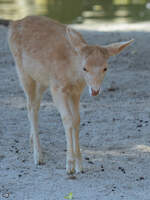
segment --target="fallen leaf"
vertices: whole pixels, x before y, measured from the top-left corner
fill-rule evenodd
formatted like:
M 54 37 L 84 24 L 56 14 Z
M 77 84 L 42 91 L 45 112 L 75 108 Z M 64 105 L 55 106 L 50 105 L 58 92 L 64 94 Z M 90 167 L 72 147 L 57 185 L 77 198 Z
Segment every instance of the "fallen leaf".
M 66 196 L 63 198 L 68 199 L 73 199 L 73 195 L 72 192 L 70 193 Z

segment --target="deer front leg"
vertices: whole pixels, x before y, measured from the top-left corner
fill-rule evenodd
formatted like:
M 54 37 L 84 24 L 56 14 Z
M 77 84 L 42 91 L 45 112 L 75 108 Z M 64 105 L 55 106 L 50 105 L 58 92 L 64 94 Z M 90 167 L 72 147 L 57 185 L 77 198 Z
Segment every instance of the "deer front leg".
M 66 170 L 68 174 L 71 174 L 75 172 L 81 172 L 82 170 L 81 156 L 79 144 L 79 127 L 80 123 L 79 106 L 79 101 L 80 97 L 76 95 L 71 95 L 65 94 L 61 92 L 57 92 L 52 90 L 53 99 L 61 115 L 61 116 L 65 130 L 67 146 L 67 151 L 66 166 Z
M 75 157 L 75 169 L 76 173 L 84 172 L 83 171 L 82 162 L 82 158 L 80 150 L 79 139 L 79 131 L 80 121 L 80 117 L 79 117 L 74 131 L 73 134 L 74 147 Z
M 65 130 L 66 138 L 67 148 L 66 163 L 66 170 L 68 174 L 71 174 L 75 172 L 75 156 L 73 146 L 73 134 L 74 128 L 73 128 L 71 116 L 69 116 L 70 114 L 68 116 L 62 115 L 62 119 Z
M 79 133 L 80 117 L 78 113 L 78 110 L 73 109 L 72 105 L 72 101 L 71 100 L 70 105 L 72 112 L 68 112 L 67 111 L 66 115 L 62 116 L 63 123 L 65 130 L 66 134 L 67 148 L 67 154 L 66 167 L 67 173 L 74 173 L 75 171 L 78 173 L 83 171 L 82 166 L 82 160 L 80 151 L 79 140 Z M 69 111 L 69 107 L 68 110 Z

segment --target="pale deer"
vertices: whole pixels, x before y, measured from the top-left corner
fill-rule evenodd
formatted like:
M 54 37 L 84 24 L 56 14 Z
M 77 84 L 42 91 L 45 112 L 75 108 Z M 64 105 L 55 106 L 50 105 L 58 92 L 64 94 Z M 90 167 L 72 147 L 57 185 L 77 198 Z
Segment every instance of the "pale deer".
M 82 162 L 79 141 L 79 127 L 80 123 L 79 104 L 81 94 L 86 85 L 88 86 L 90 95 L 95 96 L 99 94 L 101 84 L 107 70 L 107 61 L 109 57 L 117 54 L 132 42 L 133 40 L 111 44 L 106 46 L 92 46 L 88 45 L 81 35 L 81 34 L 66 25 L 57 22 L 46 17 L 38 16 L 29 16 L 21 20 L 11 22 L 9 26 L 8 37 L 9 46 L 14 58 L 19 78 L 27 99 L 27 103 L 28 115 L 31 127 L 30 138 L 33 147 L 34 159 L 35 164 L 41 164 L 43 161 L 38 132 L 38 113 L 43 92 L 49 87 L 50 89 L 53 100 L 57 108 L 60 113 L 65 131 L 67 144 L 67 148 L 66 169 L 67 173 L 82 172 Z

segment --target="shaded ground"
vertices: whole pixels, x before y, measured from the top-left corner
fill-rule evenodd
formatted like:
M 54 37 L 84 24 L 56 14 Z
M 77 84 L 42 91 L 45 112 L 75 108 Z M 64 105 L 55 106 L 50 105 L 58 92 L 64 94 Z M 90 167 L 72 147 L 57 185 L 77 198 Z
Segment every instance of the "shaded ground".
M 75 28 L 80 28 L 86 40 L 91 44 L 102 44 L 134 38 L 135 43 L 119 55 L 110 59 L 110 67 L 104 81 L 102 94 L 98 97 L 90 97 L 86 89 L 81 99 L 81 121 L 80 140 L 83 157 L 83 162 L 85 170 L 84 174 L 77 175 L 75 179 L 69 179 L 65 173 L 65 137 L 63 127 L 58 113 L 52 103 L 49 92 L 45 93 L 40 112 L 40 134 L 42 146 L 45 153 L 45 158 L 46 164 L 39 167 L 34 166 L 32 154 L 29 145 L 29 125 L 28 121 L 24 95 L 18 81 L 13 60 L 9 51 L 6 39 L 7 31 L 6 27 L 0 27 L 0 200 L 6 199 L 15 200 L 63 200 L 66 195 L 71 192 L 75 200 L 119 200 L 123 199 L 128 200 L 150 200 L 150 105 L 150 47 L 149 43 L 150 39 L 150 24 L 138 24 L 124 27 L 100 26 L 101 32 L 93 30 L 99 30 L 99 27 L 91 27 L 93 28 L 75 26 Z

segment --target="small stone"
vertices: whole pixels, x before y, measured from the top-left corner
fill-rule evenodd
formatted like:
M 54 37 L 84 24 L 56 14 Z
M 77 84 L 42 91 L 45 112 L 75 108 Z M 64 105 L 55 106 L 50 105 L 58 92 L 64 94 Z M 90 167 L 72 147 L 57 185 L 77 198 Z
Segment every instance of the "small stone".
M 6 193 L 1 195 L 5 198 L 9 198 L 9 193 Z
M 19 150 L 16 150 L 16 153 L 19 153 Z
M 73 180 L 77 179 L 76 176 L 72 175 L 68 175 L 68 179 L 72 179 Z
M 140 124 L 136 126 L 138 127 L 136 128 L 140 128 L 144 125 Z
M 89 164 L 95 164 L 91 161 L 88 161 Z
M 104 168 L 102 164 L 101 167 L 102 168 Z
M 125 174 L 126 173 L 124 168 L 122 167 L 118 167 L 119 171 L 120 170 Z
M 142 176 L 138 179 L 143 180 L 144 180 L 144 177 Z
M 116 91 L 117 88 L 111 87 L 112 88 L 108 88 L 108 91 L 112 92 Z

